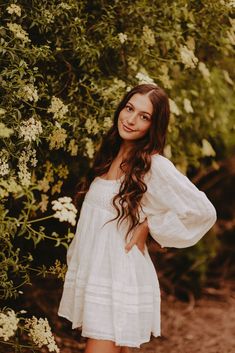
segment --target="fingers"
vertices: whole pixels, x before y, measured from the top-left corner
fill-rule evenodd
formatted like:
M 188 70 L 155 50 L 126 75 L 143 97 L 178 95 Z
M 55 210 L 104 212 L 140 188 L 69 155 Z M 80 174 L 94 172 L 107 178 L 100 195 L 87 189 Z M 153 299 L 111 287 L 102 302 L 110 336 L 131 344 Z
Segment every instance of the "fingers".
M 135 241 L 131 240 L 130 242 L 126 244 L 125 248 L 125 252 L 128 253 L 131 249 L 135 243 Z
M 135 241 L 131 241 L 127 244 L 126 244 L 125 248 L 125 252 L 127 253 L 131 250 L 134 245 L 136 245 L 140 251 L 144 254 L 145 254 L 145 244 L 139 244 Z

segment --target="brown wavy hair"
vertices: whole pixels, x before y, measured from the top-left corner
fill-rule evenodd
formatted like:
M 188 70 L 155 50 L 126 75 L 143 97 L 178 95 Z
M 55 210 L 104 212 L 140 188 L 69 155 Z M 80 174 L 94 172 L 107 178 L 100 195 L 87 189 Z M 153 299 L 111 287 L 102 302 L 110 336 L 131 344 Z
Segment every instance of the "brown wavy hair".
M 121 182 L 119 192 L 113 199 L 113 205 L 117 212 L 117 216 L 107 222 L 118 220 L 117 225 L 126 219 L 130 220 L 129 227 L 126 236 L 139 224 L 140 218 L 139 212 L 141 207 L 140 202 L 144 193 L 146 192 L 147 187 L 143 180 L 144 175 L 150 170 L 151 164 L 151 155 L 157 153 L 162 155 L 165 144 L 170 112 L 168 96 L 164 90 L 155 84 L 140 84 L 125 94 L 118 106 L 114 114 L 113 124 L 103 138 L 99 149 L 95 155 L 93 165 L 84 180 L 77 185 L 77 192 L 75 196 L 75 202 L 80 208 L 91 183 L 96 176 L 100 176 L 108 172 L 113 160 L 118 154 L 122 141 L 118 131 L 118 118 L 120 113 L 125 107 L 131 97 L 136 94 L 148 95 L 153 107 L 151 126 L 145 135 L 139 139 L 135 140 L 133 147 L 128 153 L 126 158 L 121 162 L 120 167 L 124 174 L 124 177 Z

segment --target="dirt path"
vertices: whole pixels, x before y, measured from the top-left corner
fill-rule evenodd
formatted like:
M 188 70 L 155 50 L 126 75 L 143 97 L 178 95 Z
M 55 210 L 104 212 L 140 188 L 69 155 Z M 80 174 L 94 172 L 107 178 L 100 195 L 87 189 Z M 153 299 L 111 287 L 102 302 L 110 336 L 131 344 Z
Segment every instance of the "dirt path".
M 150 342 L 142 345 L 140 349 L 132 349 L 133 353 L 235 353 L 235 282 L 227 282 L 219 287 L 223 289 L 204 288 L 204 293 L 201 299 L 191 303 L 187 303 L 180 301 L 168 296 L 162 295 L 162 336 L 157 338 L 152 337 Z M 79 330 L 72 330 L 70 322 L 58 316 L 57 311 L 62 289 L 61 282 L 50 280 L 38 279 L 36 283 L 26 288 L 22 297 L 22 301 L 17 304 L 18 309 L 24 309 L 32 315 L 39 317 L 47 317 L 51 326 L 61 353 L 80 353 L 84 352 L 86 338 L 81 337 Z M 11 353 L 4 344 L 3 348 L 0 345 L 0 352 Z M 40 353 L 48 353 L 47 349 L 41 348 Z
M 196 302 L 194 307 L 190 308 L 188 304 L 176 301 L 176 302 L 163 301 L 162 306 L 162 338 L 153 338 L 151 342 L 143 345 L 141 350 L 134 350 L 134 352 L 145 353 L 200 353 L 230 353 L 235 352 L 235 299 L 232 295 L 222 300 L 203 298 Z
M 140 349 L 133 349 L 133 353 L 226 353 L 235 353 L 235 292 L 227 291 L 222 296 L 209 294 L 205 295 L 199 300 L 192 304 L 186 303 L 170 298 L 163 298 L 162 303 L 162 336 L 158 338 L 152 337 L 150 342 L 142 345 Z M 78 339 L 71 340 L 71 337 L 64 340 L 57 336 L 61 349 L 61 353 L 74 353 L 82 352 L 86 341 L 82 338 L 83 342 L 78 343 Z

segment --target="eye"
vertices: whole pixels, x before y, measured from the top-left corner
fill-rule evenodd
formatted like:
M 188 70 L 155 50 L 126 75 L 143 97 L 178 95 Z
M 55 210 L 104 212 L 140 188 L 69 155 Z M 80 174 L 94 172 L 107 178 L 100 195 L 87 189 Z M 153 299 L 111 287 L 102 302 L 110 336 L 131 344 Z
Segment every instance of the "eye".
M 128 105 L 127 104 L 126 109 L 128 112 L 132 111 L 132 107 Z
M 142 119 L 148 121 L 150 120 L 149 116 L 143 115 L 142 114 Z

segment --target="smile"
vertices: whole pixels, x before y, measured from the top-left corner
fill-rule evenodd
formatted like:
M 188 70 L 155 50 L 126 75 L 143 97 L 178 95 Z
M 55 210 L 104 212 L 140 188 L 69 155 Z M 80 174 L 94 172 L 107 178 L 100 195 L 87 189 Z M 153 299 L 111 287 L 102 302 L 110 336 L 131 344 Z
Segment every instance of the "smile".
M 122 123 L 123 127 L 124 130 L 128 132 L 134 132 L 135 130 L 129 128 Z

